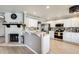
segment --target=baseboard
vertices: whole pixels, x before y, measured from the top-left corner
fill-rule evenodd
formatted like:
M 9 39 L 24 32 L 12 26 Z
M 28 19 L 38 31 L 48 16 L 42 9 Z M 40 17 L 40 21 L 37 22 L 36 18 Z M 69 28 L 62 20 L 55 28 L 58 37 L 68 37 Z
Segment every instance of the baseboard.
M 1 37 L 6 37 L 4 36 L 0 36 Z
M 78 45 L 79 47 L 79 43 L 67 41 L 65 40 L 58 40 L 56 41 L 61 41 L 67 43 L 75 45 Z
M 70 44 L 77 45 L 79 46 L 79 43 L 71 42 L 64 40 L 62 41 Z
M 27 45 L 24 45 L 29 49 L 34 53 L 37 54 L 39 54 Z

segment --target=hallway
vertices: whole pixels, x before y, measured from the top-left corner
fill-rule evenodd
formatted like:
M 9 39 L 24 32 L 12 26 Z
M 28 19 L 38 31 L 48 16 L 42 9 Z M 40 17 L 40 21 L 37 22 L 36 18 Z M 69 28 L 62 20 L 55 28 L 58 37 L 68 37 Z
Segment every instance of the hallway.
M 64 42 L 55 40 L 51 40 L 51 46 L 50 50 L 51 50 L 50 54 L 79 54 L 79 46 L 78 45 L 74 45 L 69 43 Z

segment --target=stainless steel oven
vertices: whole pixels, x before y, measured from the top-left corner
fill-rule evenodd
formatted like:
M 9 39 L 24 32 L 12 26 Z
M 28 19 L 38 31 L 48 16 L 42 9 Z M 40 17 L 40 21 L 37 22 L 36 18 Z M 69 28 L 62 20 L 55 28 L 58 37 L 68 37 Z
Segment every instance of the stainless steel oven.
M 63 27 L 64 24 L 56 24 L 55 26 L 56 28 L 54 32 L 54 38 L 61 39 L 62 41 L 63 38 L 64 25 Z

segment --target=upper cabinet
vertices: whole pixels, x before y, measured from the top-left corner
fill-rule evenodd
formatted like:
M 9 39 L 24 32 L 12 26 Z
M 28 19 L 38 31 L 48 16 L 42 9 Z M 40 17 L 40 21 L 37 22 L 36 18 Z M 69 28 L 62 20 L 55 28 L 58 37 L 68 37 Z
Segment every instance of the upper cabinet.
M 73 26 L 72 23 L 72 18 L 68 18 L 70 19 L 62 19 L 54 21 L 49 21 L 46 23 L 50 23 L 51 27 L 55 27 L 56 24 L 64 24 L 64 27 L 72 27 Z
M 72 27 L 72 20 L 70 19 L 65 19 L 64 22 L 64 27 Z
M 57 20 L 55 21 L 50 21 L 46 22 L 49 23 L 51 27 L 55 27 L 56 24 L 64 24 L 64 20 Z
M 55 21 L 55 25 L 58 24 L 63 24 L 65 28 L 66 27 L 72 27 L 72 20 L 70 19 L 59 19 L 61 20 L 57 20 Z
M 62 23 L 64 24 L 64 27 L 79 27 L 79 17 L 71 17 L 73 18 L 63 19 L 63 21 L 59 20 L 58 19 L 57 23 Z M 61 22 L 59 22 L 59 21 L 60 21 Z
M 79 17 L 75 17 L 71 18 L 64 20 L 64 27 L 79 27 Z
M 76 17 L 72 19 L 72 27 L 79 27 L 79 17 Z

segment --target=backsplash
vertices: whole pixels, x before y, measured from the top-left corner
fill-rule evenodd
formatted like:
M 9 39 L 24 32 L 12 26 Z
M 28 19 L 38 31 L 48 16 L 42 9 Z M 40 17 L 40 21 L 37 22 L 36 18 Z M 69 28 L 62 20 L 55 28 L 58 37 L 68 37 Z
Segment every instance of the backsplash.
M 61 29 L 62 29 L 67 32 L 79 32 L 79 27 L 61 27 Z M 59 28 L 53 27 L 52 26 L 51 31 L 56 31 L 56 29 L 60 29 Z
M 79 27 L 69 27 L 65 28 L 65 31 L 70 32 L 79 32 Z

